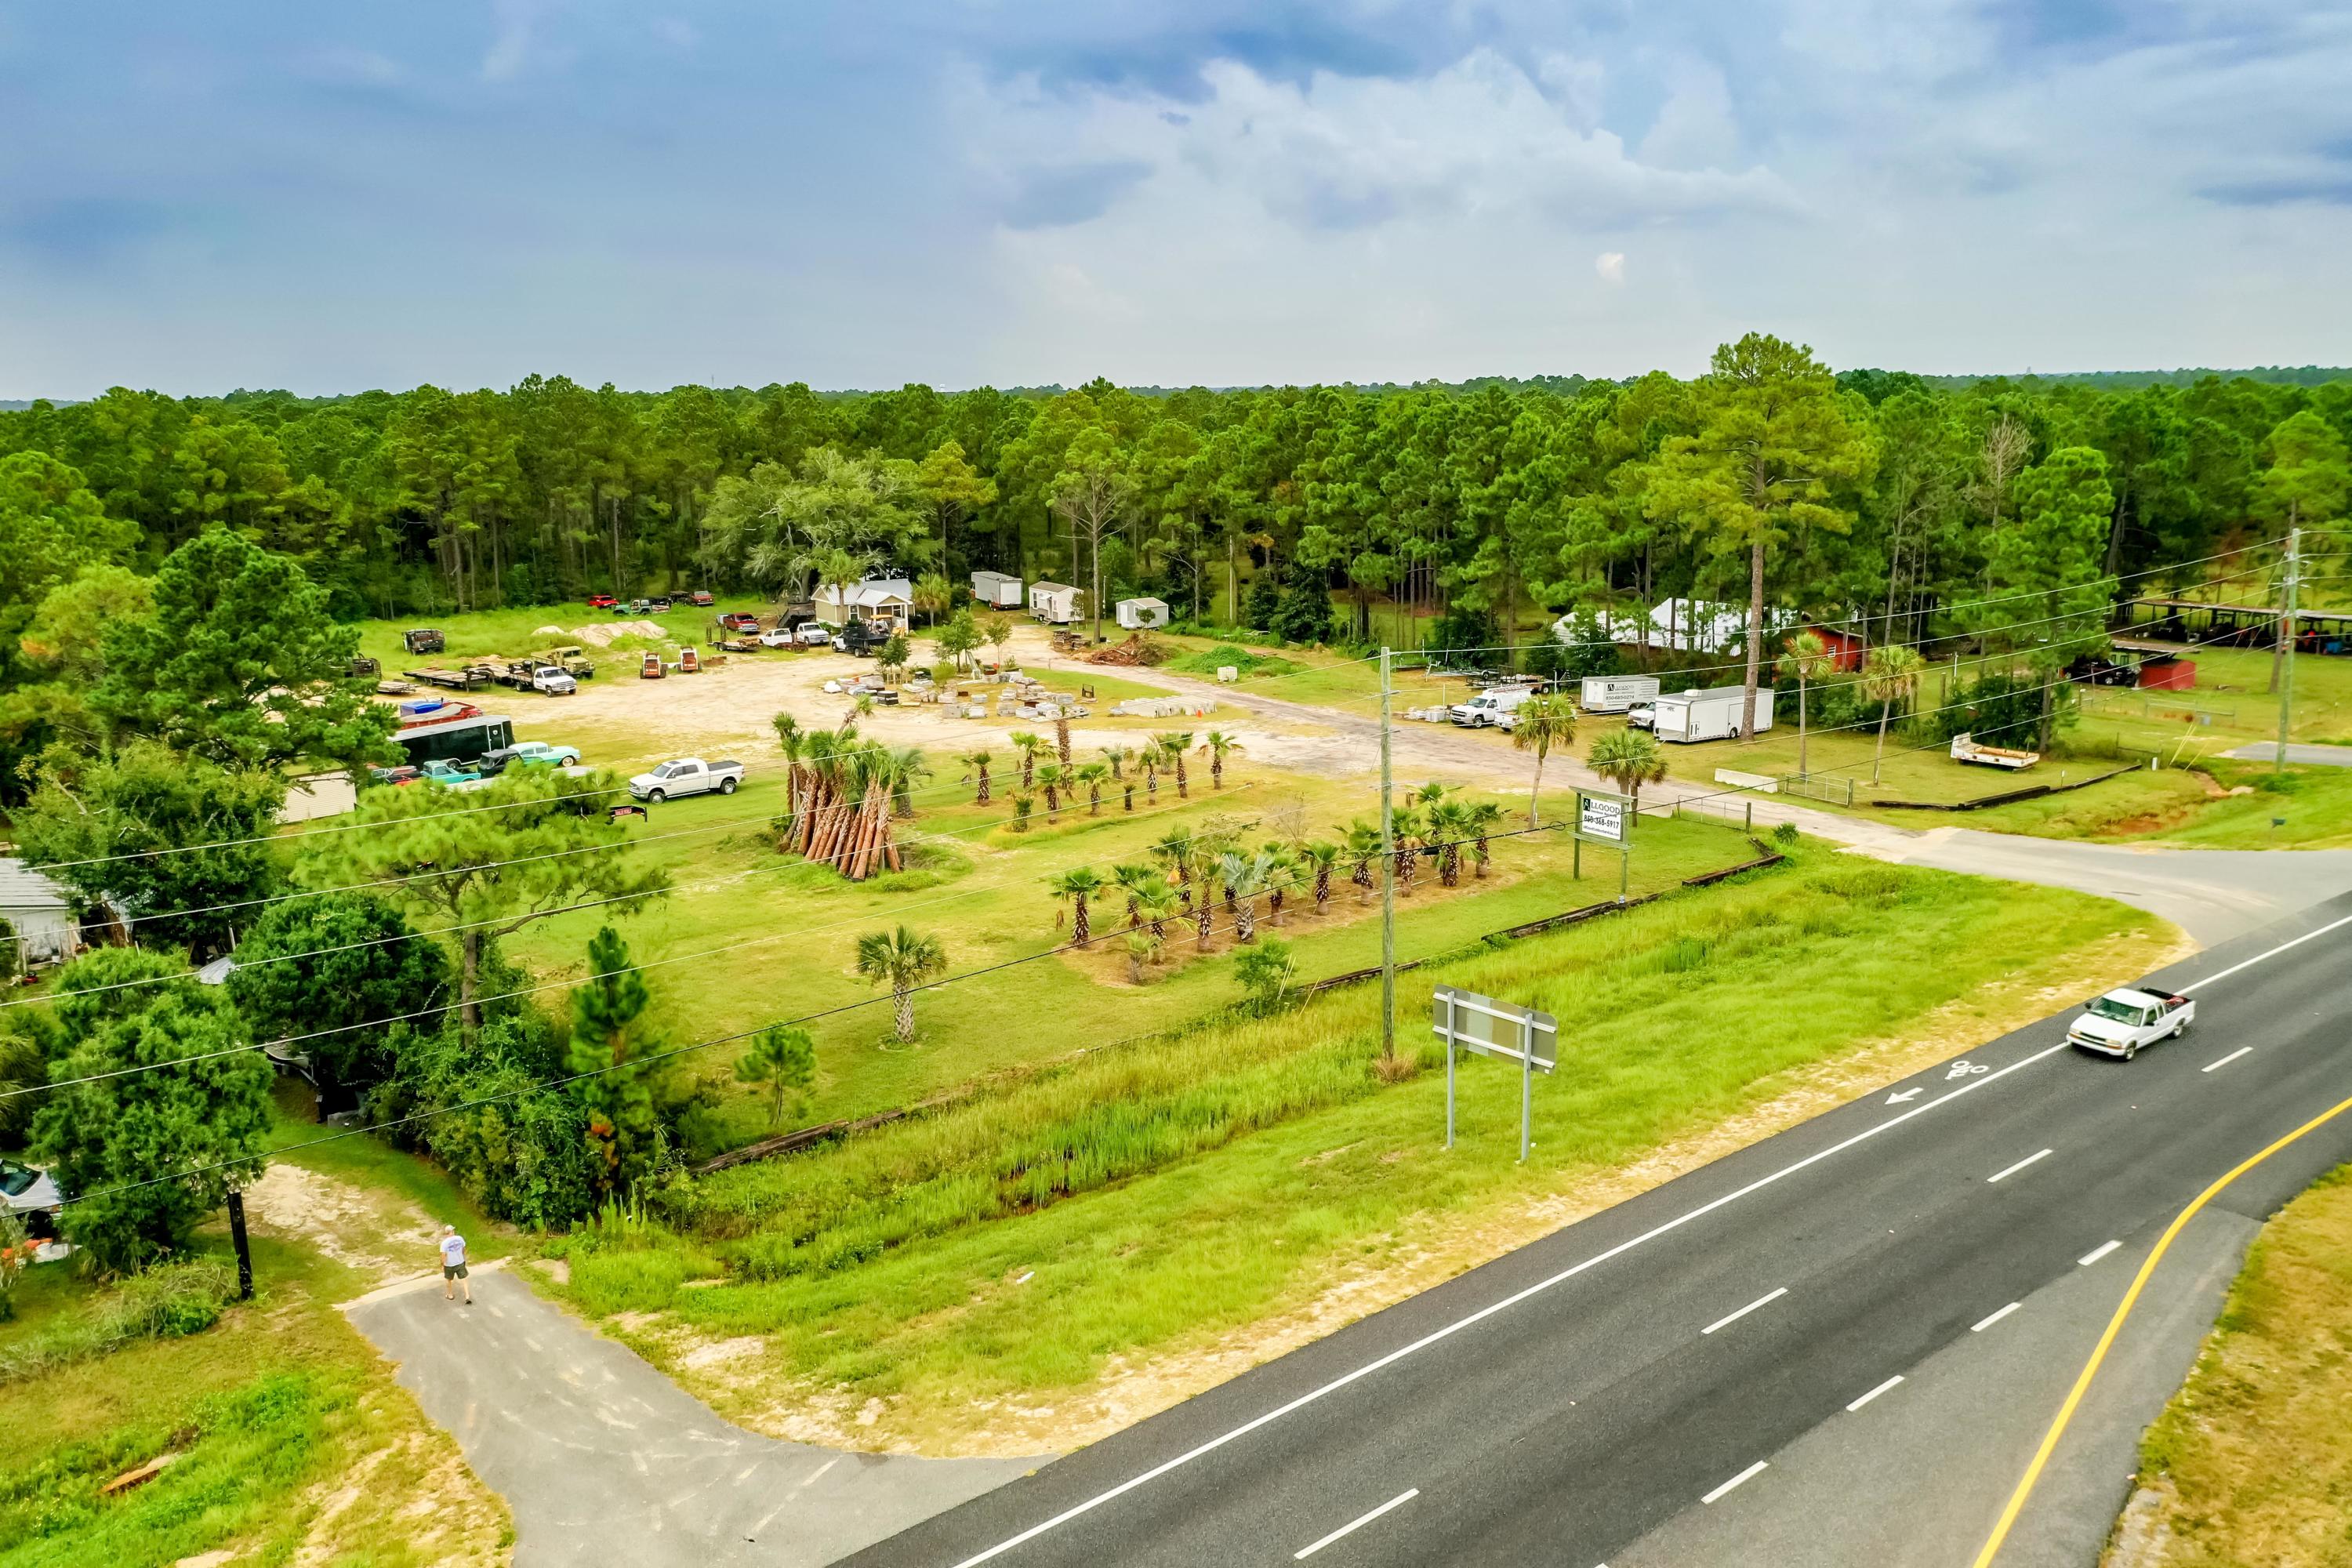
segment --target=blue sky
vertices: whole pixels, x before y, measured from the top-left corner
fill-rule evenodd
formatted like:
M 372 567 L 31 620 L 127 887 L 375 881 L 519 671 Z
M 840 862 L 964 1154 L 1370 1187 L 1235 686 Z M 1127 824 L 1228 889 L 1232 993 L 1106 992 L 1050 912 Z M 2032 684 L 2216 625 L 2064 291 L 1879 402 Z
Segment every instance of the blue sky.
M 1121 0 L 681 5 L 527 0 L 344 5 L 0 3 L 0 397 L 87 395 L 116 383 L 178 391 L 506 385 L 533 370 L 635 386 L 803 379 L 820 386 L 1301 381 L 1698 369 L 1713 343 L 1754 327 L 1810 341 L 1832 363 L 1950 371 L 2352 362 L 2352 6 L 2260 0 L 1752 0 L 1139 5 Z

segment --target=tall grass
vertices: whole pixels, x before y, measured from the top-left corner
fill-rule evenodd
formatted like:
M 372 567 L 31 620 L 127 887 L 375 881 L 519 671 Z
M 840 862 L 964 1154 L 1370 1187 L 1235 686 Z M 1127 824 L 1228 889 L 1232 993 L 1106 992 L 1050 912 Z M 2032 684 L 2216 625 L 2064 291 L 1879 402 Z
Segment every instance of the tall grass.
M 211 1328 L 236 1290 L 235 1272 L 215 1259 L 201 1258 L 156 1268 L 125 1279 L 119 1286 L 28 1335 L 0 1347 L 0 1385 L 46 1374 L 75 1363 L 109 1353 L 138 1340 L 184 1336 Z

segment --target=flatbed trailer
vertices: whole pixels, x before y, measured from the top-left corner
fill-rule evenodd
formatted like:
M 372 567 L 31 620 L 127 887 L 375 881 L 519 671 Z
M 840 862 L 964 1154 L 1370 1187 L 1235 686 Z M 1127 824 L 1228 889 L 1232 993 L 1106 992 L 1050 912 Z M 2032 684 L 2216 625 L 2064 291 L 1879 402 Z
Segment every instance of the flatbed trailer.
M 457 669 L 431 667 L 403 671 L 404 679 L 425 685 L 463 691 L 480 689 L 492 683 L 495 677 L 490 668 L 477 665 Z

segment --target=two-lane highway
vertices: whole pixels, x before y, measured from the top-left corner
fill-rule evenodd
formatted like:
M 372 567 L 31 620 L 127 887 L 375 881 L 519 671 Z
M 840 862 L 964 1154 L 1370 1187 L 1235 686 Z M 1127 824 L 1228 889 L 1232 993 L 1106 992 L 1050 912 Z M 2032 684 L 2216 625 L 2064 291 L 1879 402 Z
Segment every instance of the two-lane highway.
M 1766 1539 L 1781 1542 L 1772 1562 L 1968 1563 L 2155 1234 L 2216 1176 L 2352 1091 L 2344 1020 L 2352 910 L 2347 898 L 2153 976 L 2199 1000 L 2193 1032 L 2121 1064 L 2065 1047 L 2065 1012 L 1658 1188 L 1286 1356 L 854 1558 L 873 1564 L 1524 1563 L 1746 1563 Z M 2120 1339 L 2113 1396 L 2086 1404 L 2080 1429 L 2014 1538 L 2014 1561 L 2086 1561 L 2122 1498 L 2131 1436 L 2177 1382 L 2252 1221 L 2352 1152 L 2352 1115 L 2300 1140 L 2236 1184 L 2153 1281 L 2143 1336 Z

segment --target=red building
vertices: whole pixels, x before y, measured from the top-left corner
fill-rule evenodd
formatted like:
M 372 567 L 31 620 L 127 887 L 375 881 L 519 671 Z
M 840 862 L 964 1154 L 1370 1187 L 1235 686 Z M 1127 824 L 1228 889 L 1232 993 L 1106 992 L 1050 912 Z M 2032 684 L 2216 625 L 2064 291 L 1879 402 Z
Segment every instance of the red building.
M 1818 626 L 1810 626 L 1803 628 L 1821 639 L 1830 653 L 1832 668 L 1838 674 L 1853 674 L 1861 668 L 1867 647 L 1859 636 Z

